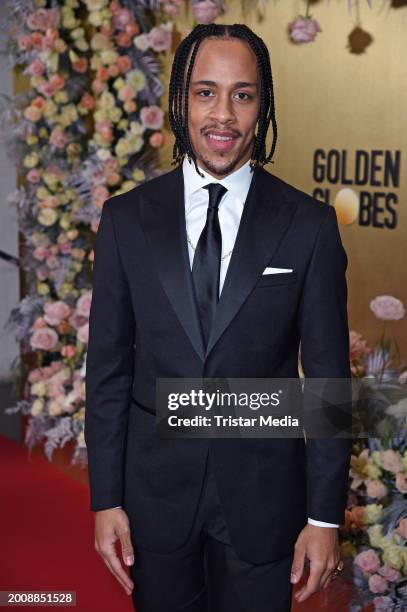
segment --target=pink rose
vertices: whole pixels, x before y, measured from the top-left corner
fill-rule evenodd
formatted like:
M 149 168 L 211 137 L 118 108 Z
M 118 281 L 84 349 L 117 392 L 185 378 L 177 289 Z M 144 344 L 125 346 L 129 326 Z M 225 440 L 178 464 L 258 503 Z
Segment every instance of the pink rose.
M 397 488 L 400 492 L 404 494 L 407 493 L 407 478 L 405 474 L 401 472 L 398 472 L 396 476 L 396 481 L 395 483 Z
M 36 270 L 36 276 L 38 280 L 42 281 L 48 278 L 49 275 L 49 271 L 47 267 L 46 266 L 42 266 Z
M 372 593 L 382 593 L 386 591 L 388 587 L 388 584 L 386 580 L 381 576 L 377 574 L 372 574 L 374 575 L 370 576 L 368 580 L 369 588 Z
M 397 528 L 394 531 L 404 538 L 406 541 L 407 539 L 407 518 L 404 518 L 400 520 L 400 521 Z
M 382 453 L 381 458 L 381 463 L 383 468 L 395 474 L 403 470 L 403 463 L 399 454 L 395 450 L 389 449 Z
M 194 3 L 192 7 L 192 12 L 195 19 L 198 23 L 205 24 L 209 24 L 213 22 L 218 16 L 220 12 L 219 8 L 216 3 L 211 0 L 202 0 Z
M 45 321 L 50 325 L 55 326 L 59 325 L 62 320 L 67 318 L 71 312 L 71 308 L 64 302 L 60 300 L 53 302 L 46 302 L 43 309 L 45 314 L 44 317 Z
M 162 26 L 154 26 L 147 35 L 148 43 L 152 47 L 154 51 L 159 52 L 165 51 L 169 49 L 171 45 L 172 39 L 172 35 L 170 30 Z
M 92 196 L 94 204 L 96 207 L 101 208 L 106 199 L 108 199 L 110 194 L 109 193 L 108 189 L 102 185 L 100 185 L 92 190 Z
M 80 342 L 84 343 L 84 344 L 88 343 L 89 335 L 89 323 L 86 323 L 78 329 L 77 336 Z
M 366 354 L 370 352 L 371 350 L 367 345 L 366 341 L 361 334 L 355 331 L 351 330 L 349 333 L 350 351 L 350 360 L 352 361 L 357 360 L 361 358 Z
M 27 19 L 27 24 L 30 29 L 35 30 L 40 30 L 45 31 L 50 28 L 58 28 L 60 23 L 60 14 L 58 8 L 46 9 L 41 8 L 30 14 Z
M 68 254 L 71 252 L 72 248 L 72 243 L 70 242 L 64 242 L 59 245 L 59 250 L 61 254 Z
M 145 128 L 155 130 L 161 129 L 163 125 L 164 113 L 162 109 L 155 105 L 143 107 L 140 112 L 140 117 L 141 121 Z
M 42 95 L 43 95 L 48 98 L 52 97 L 55 93 L 55 89 L 53 85 L 49 82 L 45 81 L 39 85 L 38 89 Z
M 44 261 L 48 255 L 48 249 L 45 248 L 41 246 L 39 246 L 34 249 L 33 253 L 33 257 L 38 261 Z
M 318 32 L 322 31 L 320 26 L 317 20 L 306 17 L 300 16 L 288 24 L 289 35 L 291 40 L 295 43 L 305 43 L 310 42 L 314 40 Z
M 47 257 L 46 262 L 47 265 L 49 269 L 55 269 L 59 267 L 59 259 L 55 255 L 51 255 Z
M 68 322 L 74 329 L 78 330 L 80 327 L 88 322 L 88 317 L 84 317 L 84 316 L 75 311 L 69 318 Z
M 74 357 L 77 351 L 76 347 L 73 345 L 66 345 L 61 348 L 61 355 L 64 357 L 69 358 L 67 359 Z
M 41 177 L 40 173 L 37 169 L 33 168 L 27 173 L 26 177 L 28 181 L 29 182 L 33 184 L 39 182 Z
M 21 51 L 24 51 L 30 48 L 32 43 L 31 38 L 32 37 L 28 35 L 24 35 L 18 38 L 18 46 Z
M 373 599 L 374 609 L 377 610 L 381 610 L 389 612 L 394 606 L 393 605 L 393 601 L 390 597 L 386 596 L 378 596 L 380 597 L 376 597 Z
M 28 73 L 34 76 L 42 76 L 45 70 L 45 66 L 42 61 L 37 58 L 28 66 L 27 71 Z
M 391 582 L 395 582 L 401 579 L 401 573 L 397 570 L 385 564 L 380 568 L 379 567 L 378 573 L 382 576 L 387 580 Z
M 375 315 L 377 317 L 382 320 L 399 320 L 403 318 L 405 313 L 405 309 L 403 303 L 395 297 L 387 295 L 380 295 L 370 302 L 370 308 Z
M 54 329 L 47 327 L 43 327 L 39 329 L 35 329 L 31 336 L 30 340 L 30 344 L 33 349 L 43 350 L 48 351 L 54 348 L 58 341 L 58 335 Z
M 66 145 L 68 143 L 68 139 L 65 135 L 61 128 L 57 125 L 52 131 L 49 138 L 50 144 L 57 148 L 63 149 Z
M 359 552 L 354 559 L 354 562 L 362 571 L 371 573 L 375 572 L 379 569 L 380 565 L 380 561 L 379 557 L 373 549 L 369 549 Z
M 136 94 L 136 92 L 134 88 L 130 85 L 123 85 L 125 86 L 121 87 L 118 93 L 118 97 L 122 102 L 126 101 L 133 100 Z
M 109 143 L 113 138 L 113 130 L 111 122 L 106 119 L 96 122 L 96 131 L 101 134 L 104 140 L 108 141 Z
M 133 18 L 132 13 L 128 10 L 130 9 L 122 8 L 121 9 L 117 11 L 114 15 L 114 19 L 113 20 L 115 28 L 120 29 L 125 29 L 125 28 L 128 24 L 132 22 Z
M 82 294 L 78 300 L 76 305 L 76 309 L 78 314 L 85 317 L 89 317 L 91 305 L 92 297 L 92 291 L 87 291 L 86 293 Z
M 386 486 L 382 482 L 378 480 L 367 480 L 366 485 L 367 495 L 370 497 L 380 499 L 386 496 L 388 491 Z

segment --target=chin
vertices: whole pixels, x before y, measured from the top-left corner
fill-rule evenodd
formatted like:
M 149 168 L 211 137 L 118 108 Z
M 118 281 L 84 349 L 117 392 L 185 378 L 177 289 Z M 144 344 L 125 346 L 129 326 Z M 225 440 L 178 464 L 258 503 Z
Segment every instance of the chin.
M 231 159 L 221 158 L 211 159 L 203 156 L 200 160 L 204 167 L 206 169 L 211 172 L 222 175 L 223 174 L 229 174 L 234 168 L 238 162 L 238 158 L 229 158 Z

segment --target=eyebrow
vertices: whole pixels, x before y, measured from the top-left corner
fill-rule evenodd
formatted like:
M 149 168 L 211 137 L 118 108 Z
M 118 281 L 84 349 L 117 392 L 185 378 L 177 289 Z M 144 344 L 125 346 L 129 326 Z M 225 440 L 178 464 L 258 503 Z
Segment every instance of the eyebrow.
M 234 84 L 234 86 L 238 88 L 249 87 L 257 87 L 257 83 L 255 82 L 251 82 L 239 81 Z M 191 82 L 191 85 L 200 85 L 213 86 L 217 86 L 217 84 L 215 81 L 207 80 L 198 80 L 200 81 L 195 81 Z

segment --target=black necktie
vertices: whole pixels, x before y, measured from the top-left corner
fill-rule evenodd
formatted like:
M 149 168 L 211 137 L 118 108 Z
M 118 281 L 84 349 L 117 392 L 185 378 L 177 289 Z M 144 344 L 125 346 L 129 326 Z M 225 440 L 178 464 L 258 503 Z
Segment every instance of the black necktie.
M 222 238 L 218 215 L 218 207 L 221 199 L 227 189 L 219 183 L 211 183 L 203 187 L 209 191 L 209 200 L 206 223 L 199 238 L 195 251 L 192 269 L 193 283 L 204 337 L 205 347 L 207 344 L 219 296 L 219 279 L 222 244 Z

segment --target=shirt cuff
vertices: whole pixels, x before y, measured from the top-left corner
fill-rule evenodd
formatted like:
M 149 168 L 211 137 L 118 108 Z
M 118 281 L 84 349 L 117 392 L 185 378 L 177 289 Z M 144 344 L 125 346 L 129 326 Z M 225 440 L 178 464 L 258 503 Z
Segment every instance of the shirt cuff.
M 308 523 L 316 526 L 325 527 L 339 527 L 339 525 L 337 524 L 329 523 L 316 520 L 309 518 L 308 519 Z

